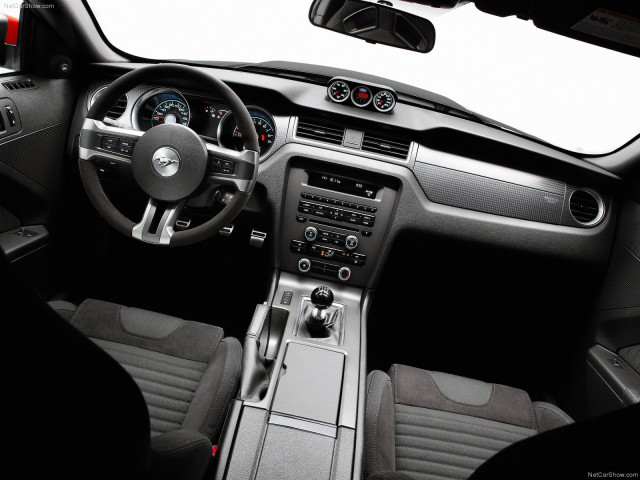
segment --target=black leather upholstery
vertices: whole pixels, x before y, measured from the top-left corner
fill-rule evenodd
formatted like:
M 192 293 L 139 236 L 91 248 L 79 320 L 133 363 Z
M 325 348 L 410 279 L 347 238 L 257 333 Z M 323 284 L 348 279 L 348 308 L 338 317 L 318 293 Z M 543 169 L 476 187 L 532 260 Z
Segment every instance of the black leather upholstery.
M 137 384 L 146 402 L 150 424 L 152 468 L 154 478 L 200 478 L 206 469 L 211 456 L 212 440 L 219 435 L 228 406 L 238 388 L 240 373 L 241 347 L 235 338 L 225 338 L 221 328 L 160 314 L 101 301 L 88 299 L 76 308 L 67 302 L 51 302 L 51 306 L 121 365 Z
M 365 468 L 368 475 L 379 475 L 373 478 L 398 478 L 399 473 L 416 480 L 439 478 L 467 479 L 482 463 L 507 446 L 541 432 L 572 423 L 571 419 L 557 407 L 543 402 L 532 402 L 525 391 L 505 386 L 487 383 L 438 372 L 432 372 L 402 365 L 393 365 L 388 374 L 378 371 L 371 372 L 368 378 L 365 421 Z

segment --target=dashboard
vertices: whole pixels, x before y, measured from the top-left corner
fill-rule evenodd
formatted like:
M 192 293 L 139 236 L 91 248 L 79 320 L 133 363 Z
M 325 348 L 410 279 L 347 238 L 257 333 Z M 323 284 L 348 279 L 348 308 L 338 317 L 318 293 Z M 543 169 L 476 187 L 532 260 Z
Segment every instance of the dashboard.
M 613 194 L 620 178 L 583 160 L 509 132 L 445 112 L 398 92 L 396 88 L 339 75 L 329 75 L 322 84 L 252 73 L 217 70 L 213 74 L 235 90 L 249 110 L 260 141 L 260 164 L 258 180 L 263 193 L 261 199 L 274 213 L 272 254 L 283 270 L 319 277 L 328 275 L 357 286 L 376 285 L 392 240 L 405 231 L 419 232 L 579 261 L 604 262 L 615 225 Z M 180 123 L 193 129 L 207 141 L 238 151 L 243 149 L 242 136 L 226 103 L 193 87 L 174 83 L 167 85 L 139 85 L 124 95 L 110 113 L 114 126 L 147 130 L 163 123 Z M 88 86 L 86 109 L 110 80 L 103 78 Z M 369 88 L 366 109 L 352 100 L 361 87 Z M 378 94 L 379 109 L 374 102 Z

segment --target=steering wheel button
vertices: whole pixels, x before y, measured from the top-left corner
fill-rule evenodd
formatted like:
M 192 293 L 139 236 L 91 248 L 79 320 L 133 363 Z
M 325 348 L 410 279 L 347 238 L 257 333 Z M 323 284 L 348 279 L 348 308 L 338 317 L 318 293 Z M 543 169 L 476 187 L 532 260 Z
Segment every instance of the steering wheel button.
M 106 137 L 102 137 L 101 146 L 104 147 L 107 145 L 117 145 L 119 140 L 118 138 L 114 137 L 108 137 L 104 136 Z

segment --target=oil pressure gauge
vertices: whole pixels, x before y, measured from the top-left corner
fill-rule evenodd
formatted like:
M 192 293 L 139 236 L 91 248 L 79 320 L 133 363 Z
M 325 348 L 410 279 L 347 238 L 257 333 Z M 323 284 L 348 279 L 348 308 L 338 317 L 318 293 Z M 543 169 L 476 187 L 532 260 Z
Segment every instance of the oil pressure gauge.
M 343 102 L 349 98 L 350 88 L 346 82 L 339 80 L 335 80 L 328 88 L 328 94 L 330 98 L 334 101 L 339 103 Z
M 394 108 L 396 102 L 395 97 L 391 91 L 387 90 L 382 90 L 375 94 L 373 101 L 373 104 L 376 109 L 381 112 L 387 112 Z

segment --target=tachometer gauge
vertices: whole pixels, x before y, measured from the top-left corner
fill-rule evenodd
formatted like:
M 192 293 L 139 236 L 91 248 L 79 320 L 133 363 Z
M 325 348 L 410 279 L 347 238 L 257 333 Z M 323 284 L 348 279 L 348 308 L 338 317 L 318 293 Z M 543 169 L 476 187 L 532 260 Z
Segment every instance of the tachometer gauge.
M 388 90 L 382 90 L 375 94 L 373 101 L 373 104 L 376 109 L 381 112 L 387 112 L 394 108 L 396 102 L 393 93 Z
M 363 86 L 361 86 L 354 89 L 351 95 L 352 102 L 358 107 L 366 107 L 372 100 L 372 94 L 370 89 Z
M 188 126 L 191 118 L 189 105 L 186 100 L 178 91 L 165 88 L 158 88 L 145 93 L 136 103 L 133 110 L 132 121 L 134 128 L 145 131 L 155 126 L 165 123 L 173 123 Z
M 264 155 L 271 147 L 275 140 L 276 134 L 274 122 L 270 115 L 262 109 L 257 107 L 248 107 L 249 112 L 258 136 L 259 151 L 260 155 Z M 218 140 L 221 146 L 228 148 L 233 148 L 238 151 L 242 151 L 244 148 L 242 134 L 231 112 L 229 112 L 221 121 L 218 130 Z
M 273 125 L 261 116 L 253 115 L 251 117 L 258 135 L 259 153 L 262 154 L 266 152 L 271 146 L 275 138 L 275 133 Z M 234 146 L 239 152 L 244 149 L 242 134 L 237 125 L 236 126 L 233 132 Z
M 339 103 L 343 102 L 349 98 L 350 89 L 346 82 L 339 80 L 332 83 L 328 88 L 328 94 L 330 98 L 334 101 Z
M 189 108 L 185 102 L 175 99 L 166 100 L 159 104 L 153 111 L 151 119 L 152 126 L 156 126 L 165 123 L 178 123 L 187 126 L 189 122 Z

